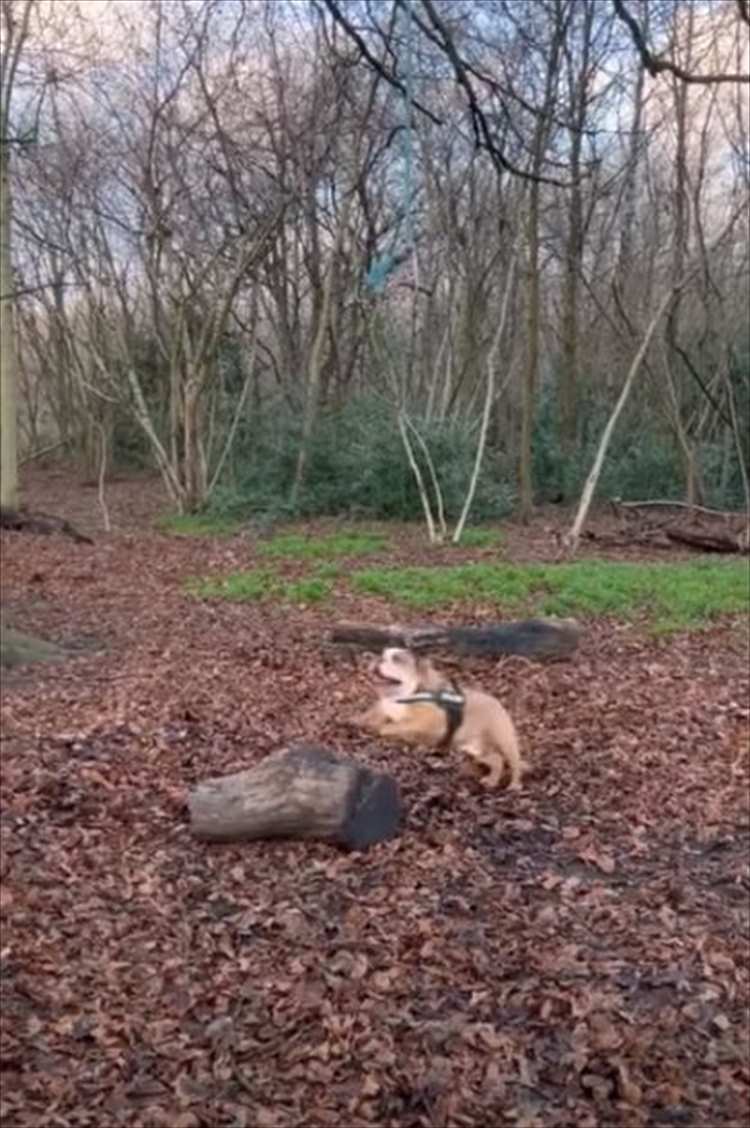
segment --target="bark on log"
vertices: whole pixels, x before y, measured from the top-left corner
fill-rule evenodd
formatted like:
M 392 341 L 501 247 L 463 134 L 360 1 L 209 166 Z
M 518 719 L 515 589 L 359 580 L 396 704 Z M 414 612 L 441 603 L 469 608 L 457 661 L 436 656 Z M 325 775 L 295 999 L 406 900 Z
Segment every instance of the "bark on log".
M 538 660 L 551 660 L 569 657 L 576 650 L 581 634 L 581 627 L 574 619 L 537 619 L 478 627 L 426 626 L 412 629 L 395 626 L 382 628 L 352 624 L 338 624 L 330 631 L 330 642 L 373 650 L 379 650 L 388 646 L 401 646 L 416 650 L 442 649 L 461 655 L 492 657 L 515 655 Z
M 363 764 L 339 758 L 326 748 L 317 745 L 299 744 L 270 755 L 255 767 L 237 774 L 204 780 L 187 796 L 192 830 L 196 837 L 211 841 L 234 841 L 281 837 L 324 840 L 351 849 L 362 849 L 396 835 L 402 812 L 398 786 L 392 776 L 374 772 Z

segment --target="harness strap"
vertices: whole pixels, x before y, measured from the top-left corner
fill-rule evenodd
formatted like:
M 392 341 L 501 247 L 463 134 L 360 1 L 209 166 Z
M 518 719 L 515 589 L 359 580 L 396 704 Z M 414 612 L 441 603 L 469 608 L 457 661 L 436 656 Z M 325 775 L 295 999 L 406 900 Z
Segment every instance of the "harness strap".
M 420 691 L 404 698 L 397 699 L 399 704 L 428 703 L 435 705 L 444 710 L 448 724 L 446 733 L 439 746 L 443 748 L 449 746 L 453 737 L 463 721 L 465 702 L 465 696 L 455 687 L 449 690 Z

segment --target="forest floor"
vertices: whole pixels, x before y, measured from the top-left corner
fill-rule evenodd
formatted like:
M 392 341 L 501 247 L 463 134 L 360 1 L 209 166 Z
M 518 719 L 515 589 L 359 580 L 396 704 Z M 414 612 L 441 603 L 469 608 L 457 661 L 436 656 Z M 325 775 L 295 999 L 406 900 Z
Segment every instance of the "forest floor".
M 68 646 L 74 656 L 62 665 L 24 668 L 4 676 L 0 878 L 2 1026 L 0 1121 L 5 1128 L 340 1128 L 351 1125 L 446 1128 L 738 1127 L 746 1124 L 750 1087 L 750 715 L 746 617 L 723 619 L 705 630 L 654 636 L 643 625 L 605 616 L 590 618 L 575 658 L 543 667 L 516 660 L 464 662 L 460 674 L 499 694 L 515 717 L 534 770 L 521 794 L 487 793 L 455 771 L 456 764 L 352 734 L 344 721 L 373 694 L 364 666 L 321 645 L 331 622 L 481 622 L 504 617 L 502 608 L 480 604 L 420 613 L 340 586 L 323 603 L 229 602 L 196 598 L 185 589 L 189 579 L 256 565 L 261 542 L 252 532 L 224 537 L 177 537 L 153 527 L 164 500 L 152 478 L 115 482 L 106 491 L 114 531 L 103 534 L 95 493 L 60 474 L 38 472 L 24 484 L 27 505 L 67 518 L 96 539 L 92 547 L 56 536 L 2 533 L 2 604 L 9 624 Z M 394 773 L 408 810 L 401 836 L 359 855 L 321 844 L 277 842 L 206 846 L 190 837 L 185 790 L 203 777 L 237 771 L 296 739 L 310 739 Z M 434 564 L 493 559 L 493 548 L 429 549 L 422 530 L 392 527 L 377 564 Z M 551 561 L 562 516 L 545 512 L 528 528 L 503 524 L 503 558 L 512 561 Z M 657 554 L 664 569 L 686 556 Z

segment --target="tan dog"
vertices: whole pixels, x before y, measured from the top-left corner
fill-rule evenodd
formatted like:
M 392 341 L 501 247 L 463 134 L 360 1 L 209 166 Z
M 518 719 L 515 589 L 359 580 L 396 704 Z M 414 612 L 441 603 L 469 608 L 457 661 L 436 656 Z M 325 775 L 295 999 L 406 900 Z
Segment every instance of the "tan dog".
M 374 705 L 353 720 L 354 724 L 382 737 L 399 739 L 411 743 L 453 747 L 490 770 L 481 783 L 488 788 L 497 788 L 507 764 L 510 774 L 509 789 L 520 789 L 522 772 L 526 766 L 521 758 L 516 730 L 508 713 L 494 697 L 477 689 L 458 690 L 425 659 L 415 657 L 408 649 L 386 648 L 375 668 L 378 675 L 389 684 Z

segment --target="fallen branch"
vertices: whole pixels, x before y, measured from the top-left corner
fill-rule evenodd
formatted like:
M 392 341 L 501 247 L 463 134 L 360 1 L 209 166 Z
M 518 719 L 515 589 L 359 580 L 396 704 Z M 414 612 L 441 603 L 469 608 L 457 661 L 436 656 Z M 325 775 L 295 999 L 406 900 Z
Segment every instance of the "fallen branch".
M 582 534 L 583 539 L 594 542 L 603 547 L 610 548 L 623 548 L 644 547 L 657 550 L 671 551 L 673 547 L 666 539 L 660 539 L 663 535 L 661 527 L 649 532 L 639 532 L 629 535 L 616 535 L 585 530 Z
M 696 512 L 729 520 L 739 519 L 744 520 L 746 514 L 742 511 L 724 511 L 676 500 L 659 500 L 623 501 L 619 498 L 613 498 L 612 501 L 615 506 L 623 509 L 634 510 L 650 507 L 673 508 L 687 509 Z
M 71 439 L 63 439 L 26 455 L 18 461 L 19 468 L 58 449 L 63 446 L 67 445 Z
M 402 646 L 413 650 L 444 649 L 457 654 L 496 657 L 515 655 L 538 660 L 550 660 L 568 658 L 576 649 L 582 632 L 579 624 L 573 619 L 537 619 L 478 627 L 425 626 L 410 629 L 399 626 L 380 627 L 352 624 L 338 624 L 331 629 L 329 639 L 331 643 L 353 646 L 368 650 L 380 650 L 388 646 Z
M 283 837 L 321 840 L 352 849 L 362 849 L 396 835 L 401 819 L 402 809 L 397 782 L 391 776 L 374 772 L 363 764 L 339 758 L 322 746 L 301 744 L 274 753 L 247 771 L 202 782 L 190 793 L 188 800 L 193 834 L 200 839 L 212 841 L 233 841 Z

